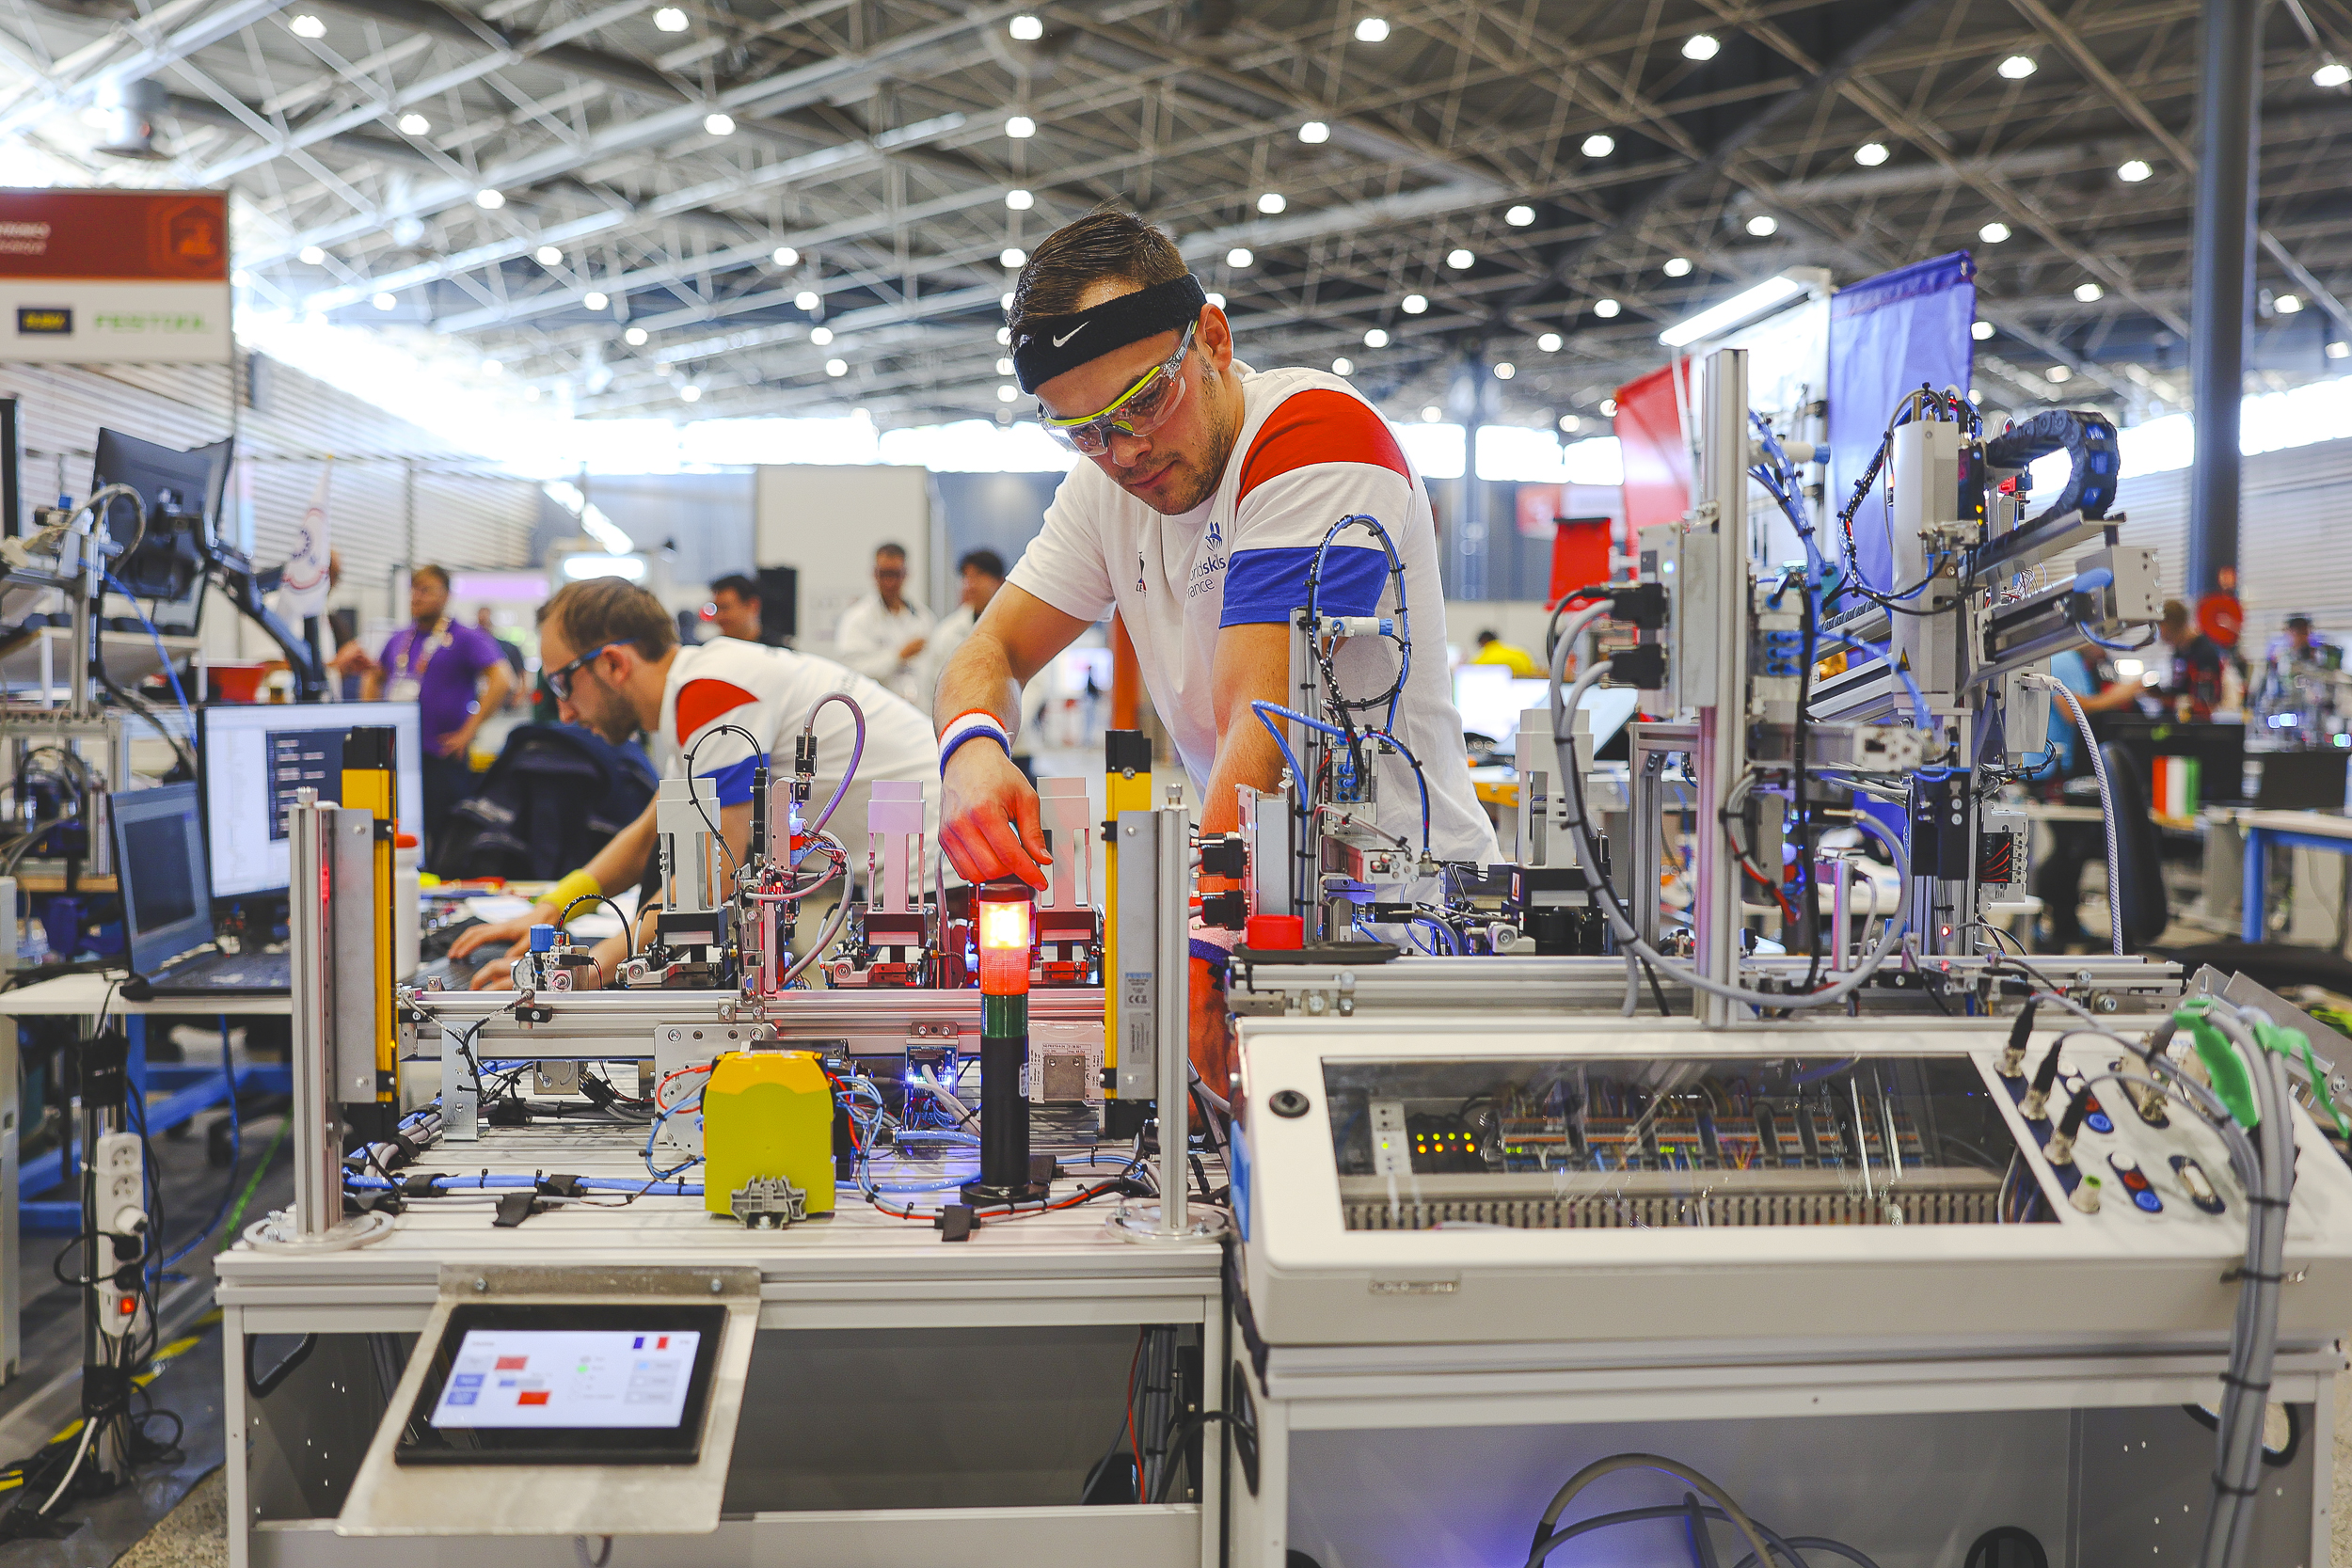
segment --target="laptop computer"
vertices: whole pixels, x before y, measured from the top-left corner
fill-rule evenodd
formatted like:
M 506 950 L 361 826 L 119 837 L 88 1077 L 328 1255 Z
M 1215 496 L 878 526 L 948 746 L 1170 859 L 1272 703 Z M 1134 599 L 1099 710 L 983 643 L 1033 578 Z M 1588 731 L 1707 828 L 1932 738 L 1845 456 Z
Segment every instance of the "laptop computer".
M 291 990 L 291 962 L 285 951 L 228 954 L 214 947 L 211 887 L 195 784 L 185 784 L 113 793 L 109 798 L 129 966 L 146 998 L 283 994 Z

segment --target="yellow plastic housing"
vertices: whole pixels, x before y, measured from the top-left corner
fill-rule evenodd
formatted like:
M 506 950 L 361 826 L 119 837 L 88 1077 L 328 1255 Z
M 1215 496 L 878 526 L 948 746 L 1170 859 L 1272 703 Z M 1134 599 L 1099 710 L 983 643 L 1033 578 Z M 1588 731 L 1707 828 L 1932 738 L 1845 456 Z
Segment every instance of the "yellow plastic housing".
M 835 1196 L 832 1145 L 833 1105 L 830 1087 L 816 1053 L 804 1052 L 757 1051 L 719 1055 L 702 1096 L 706 1210 L 729 1214 L 731 1196 L 755 1178 L 785 1178 L 804 1192 L 809 1214 L 832 1212 Z

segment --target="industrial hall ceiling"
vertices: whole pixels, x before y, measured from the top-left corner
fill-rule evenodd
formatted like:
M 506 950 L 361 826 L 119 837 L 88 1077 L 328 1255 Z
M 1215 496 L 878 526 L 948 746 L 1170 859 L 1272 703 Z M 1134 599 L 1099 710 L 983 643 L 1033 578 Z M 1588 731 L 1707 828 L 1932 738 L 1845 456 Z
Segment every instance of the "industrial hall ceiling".
M 1663 362 L 1661 328 L 1788 266 L 1825 267 L 1837 283 L 1963 248 L 1979 267 L 1979 384 L 1989 408 L 2066 398 L 2139 418 L 2185 404 L 2201 7 L 2186 0 L 1451 0 L 1387 6 L 1150 0 L 946 4 L 906 0 L 0 0 L 0 128 L 105 182 L 232 187 L 246 303 L 442 335 L 528 391 L 592 416 L 731 417 L 868 410 L 885 426 L 1027 413 L 1007 376 L 1000 303 L 1025 246 L 1101 201 L 1128 203 L 1172 231 L 1257 364 L 1338 362 L 1400 420 L 1488 385 L 1494 419 L 1604 430 L 1601 403 L 1619 383 Z M 2265 10 L 2251 384 L 2283 386 L 2349 369 L 2352 0 L 2287 0 Z

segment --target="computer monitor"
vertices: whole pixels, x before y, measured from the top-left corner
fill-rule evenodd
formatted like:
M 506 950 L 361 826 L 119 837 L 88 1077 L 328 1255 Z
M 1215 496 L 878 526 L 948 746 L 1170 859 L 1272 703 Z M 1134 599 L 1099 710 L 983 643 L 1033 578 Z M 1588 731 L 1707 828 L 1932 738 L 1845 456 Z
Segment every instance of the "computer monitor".
M 218 515 L 234 445 L 233 437 L 184 452 L 103 428 L 98 435 L 91 492 L 110 483 L 125 483 L 136 491 L 146 505 L 143 530 L 139 508 L 126 497 L 114 499 L 104 509 L 108 534 L 127 550 L 113 562 L 112 573 L 132 594 L 144 598 L 180 604 L 197 597 L 204 574 L 204 545 Z
M 223 900 L 283 895 L 289 882 L 288 815 L 299 788 L 315 788 L 322 802 L 340 802 L 342 737 L 355 726 L 390 726 L 396 730 L 396 802 L 399 832 L 422 837 L 421 727 L 417 704 L 378 702 L 300 705 L 211 705 L 199 710 L 199 754 L 205 835 L 212 865 L 211 895 Z
M 197 785 L 183 784 L 112 793 L 109 797 L 129 963 L 135 974 L 151 974 L 174 958 L 214 940 L 203 837 L 199 825 Z

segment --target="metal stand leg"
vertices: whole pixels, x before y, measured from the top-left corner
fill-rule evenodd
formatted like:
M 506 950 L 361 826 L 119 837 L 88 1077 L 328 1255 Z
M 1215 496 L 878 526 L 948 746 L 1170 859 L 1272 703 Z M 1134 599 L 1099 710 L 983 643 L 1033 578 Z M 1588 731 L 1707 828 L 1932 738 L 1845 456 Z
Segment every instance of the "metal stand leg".
M 2263 829 L 2249 827 L 2246 832 L 2244 850 L 2241 895 L 2241 938 L 2249 944 L 2265 941 L 2265 903 L 2268 835 Z

